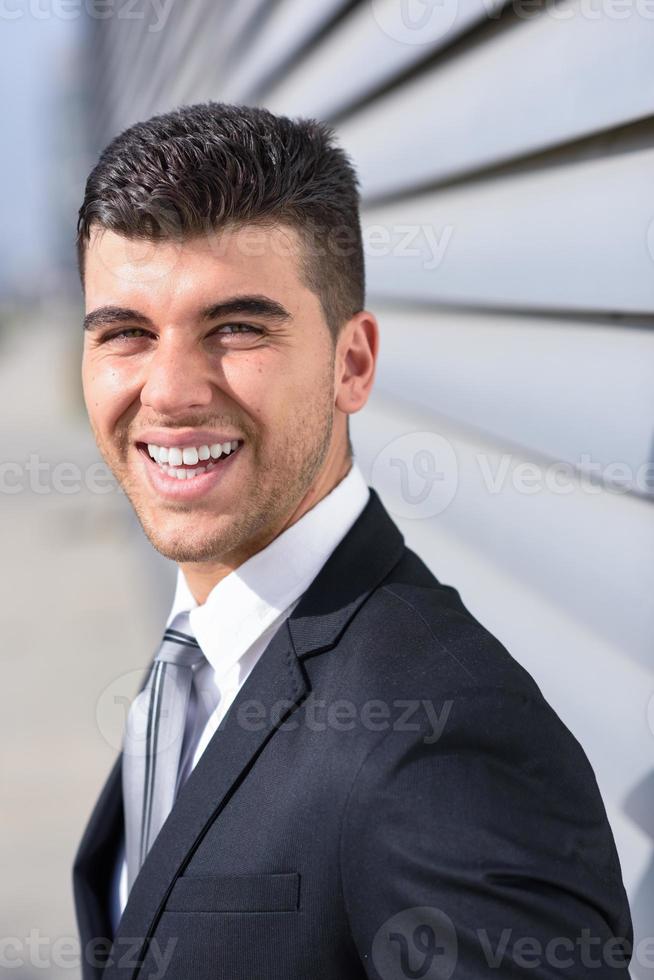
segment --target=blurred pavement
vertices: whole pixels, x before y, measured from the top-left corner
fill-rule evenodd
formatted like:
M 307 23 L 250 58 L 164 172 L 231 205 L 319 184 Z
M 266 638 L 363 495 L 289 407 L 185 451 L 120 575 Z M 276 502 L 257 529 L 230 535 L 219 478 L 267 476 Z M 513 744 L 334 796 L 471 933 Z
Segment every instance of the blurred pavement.
M 84 413 L 79 375 L 81 310 L 46 310 L 0 326 L 0 531 L 2 543 L 2 586 L 0 612 L 2 684 L 0 697 L 3 725 L 1 756 L 3 796 L 0 847 L 0 926 L 3 943 L 1 970 L 16 978 L 78 978 L 79 966 L 71 880 L 72 860 L 91 809 L 116 756 L 122 721 L 120 713 L 106 717 L 118 677 L 133 696 L 145 664 L 156 646 L 172 595 L 175 567 L 159 556 L 147 542 L 124 495 L 115 489 L 108 493 L 90 492 L 83 483 L 90 466 L 100 460 Z M 26 467 L 32 453 L 41 465 L 37 481 Z

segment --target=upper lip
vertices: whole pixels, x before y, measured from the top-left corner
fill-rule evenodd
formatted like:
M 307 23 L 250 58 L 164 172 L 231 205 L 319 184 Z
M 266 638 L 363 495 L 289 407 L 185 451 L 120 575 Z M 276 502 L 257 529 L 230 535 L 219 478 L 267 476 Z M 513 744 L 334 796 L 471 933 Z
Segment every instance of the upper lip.
M 166 430 L 159 432 L 150 429 L 139 436 L 134 442 L 155 445 L 159 447 L 170 448 L 176 447 L 183 448 L 192 447 L 209 446 L 219 443 L 230 442 L 235 440 L 242 441 L 242 437 L 236 434 L 210 432 L 206 430 Z

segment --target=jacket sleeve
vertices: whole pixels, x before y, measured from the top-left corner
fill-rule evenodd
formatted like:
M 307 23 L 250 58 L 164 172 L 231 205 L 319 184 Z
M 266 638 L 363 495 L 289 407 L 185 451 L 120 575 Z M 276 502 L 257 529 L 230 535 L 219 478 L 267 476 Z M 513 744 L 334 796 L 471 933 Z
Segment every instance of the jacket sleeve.
M 502 980 L 557 977 L 625 980 L 634 935 L 614 842 L 593 771 L 579 744 L 544 700 L 495 688 L 455 695 L 433 707 L 430 718 L 439 717 L 443 728 L 438 735 L 423 706 L 415 715 L 412 731 L 395 724 L 368 752 L 352 784 L 343 817 L 340 852 L 344 898 L 352 936 L 367 976 L 379 980 L 407 978 L 474 980 L 496 976 Z

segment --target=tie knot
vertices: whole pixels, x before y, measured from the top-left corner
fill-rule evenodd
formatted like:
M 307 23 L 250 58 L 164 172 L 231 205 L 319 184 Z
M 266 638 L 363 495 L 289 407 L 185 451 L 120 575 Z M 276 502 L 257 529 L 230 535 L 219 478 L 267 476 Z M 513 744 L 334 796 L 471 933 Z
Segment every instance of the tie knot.
M 155 661 L 162 661 L 182 666 L 192 667 L 203 662 L 205 658 L 203 652 L 194 637 L 176 629 L 167 628 L 164 633 L 161 646 L 155 657 Z

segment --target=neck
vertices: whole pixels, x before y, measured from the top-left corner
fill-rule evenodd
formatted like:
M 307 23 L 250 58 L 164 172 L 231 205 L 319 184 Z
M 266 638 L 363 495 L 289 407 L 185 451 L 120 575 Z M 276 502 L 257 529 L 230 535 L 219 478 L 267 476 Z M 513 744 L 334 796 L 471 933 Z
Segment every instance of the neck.
M 350 471 L 352 464 L 352 458 L 346 454 L 340 461 L 338 466 L 324 468 L 292 511 L 273 527 L 268 527 L 265 532 L 254 540 L 248 541 L 238 553 L 230 556 L 227 560 L 214 562 L 186 563 L 178 566 L 183 573 L 193 597 L 198 604 L 203 604 L 214 587 L 223 579 L 251 557 L 266 547 L 284 531 L 295 523 L 338 485 Z

